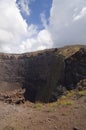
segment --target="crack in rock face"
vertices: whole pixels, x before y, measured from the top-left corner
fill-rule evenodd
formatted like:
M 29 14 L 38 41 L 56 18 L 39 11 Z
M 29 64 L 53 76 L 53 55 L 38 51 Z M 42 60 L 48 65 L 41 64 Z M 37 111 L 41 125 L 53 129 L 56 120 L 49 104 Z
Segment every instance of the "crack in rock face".
M 69 47 L 57 49 L 58 48 L 48 50 L 40 51 L 41 52 L 27 53 L 18 55 L 10 54 L 5 54 L 1 53 L 0 56 L 0 95 L 4 95 L 3 96 L 7 94 L 9 96 L 10 94 L 10 98 L 14 101 L 15 97 L 19 97 L 20 94 L 20 100 L 22 96 L 23 98 L 22 99 L 28 100 L 34 102 L 38 101 L 47 102 L 52 102 L 56 100 L 67 90 L 75 89 L 77 85 L 76 84 L 81 80 L 86 79 L 86 48 L 85 46 L 81 47 L 73 46 L 74 47 Z M 13 96 L 13 94 L 15 91 L 15 96 Z M 22 94 L 19 93 L 21 92 Z

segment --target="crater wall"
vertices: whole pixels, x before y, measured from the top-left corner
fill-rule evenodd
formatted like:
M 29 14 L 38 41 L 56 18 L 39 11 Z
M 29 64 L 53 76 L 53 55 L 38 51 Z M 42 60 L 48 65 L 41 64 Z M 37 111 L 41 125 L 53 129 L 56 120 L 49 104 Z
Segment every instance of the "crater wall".
M 18 55 L 4 54 L 0 54 L 0 93 L 3 92 L 9 92 L 14 91 L 18 89 L 25 89 L 25 91 L 23 95 L 25 99 L 25 100 L 29 100 L 33 102 L 38 101 L 46 102 L 50 102 L 54 101 L 65 92 L 66 89 L 72 89 L 76 88 L 76 85 L 80 80 L 85 79 L 86 79 L 86 50 L 85 45 L 83 48 L 75 49 L 75 47 L 72 47 L 72 51 L 70 47 L 68 47 L 60 49 L 55 48 L 57 49 L 46 50 L 42 52 L 33 53 L 29 53 Z

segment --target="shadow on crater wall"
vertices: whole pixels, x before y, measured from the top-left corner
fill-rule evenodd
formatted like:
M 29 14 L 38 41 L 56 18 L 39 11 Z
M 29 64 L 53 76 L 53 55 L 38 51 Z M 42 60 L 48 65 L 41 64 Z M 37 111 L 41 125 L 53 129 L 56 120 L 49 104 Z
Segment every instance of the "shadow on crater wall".
M 17 89 L 18 88 L 23 88 L 25 89 L 25 93 L 24 94 L 25 100 L 28 100 L 34 102 L 38 101 L 47 102 L 51 102 L 57 100 L 58 97 L 64 93 L 64 90 L 67 89 L 74 89 L 77 83 L 78 82 L 82 79 L 85 79 L 86 77 L 86 49 L 84 48 L 81 49 L 72 55 L 66 58 L 66 57 L 61 54 L 59 54 L 57 49 L 53 49 L 49 51 L 44 51 L 46 52 L 39 53 L 33 56 L 32 56 L 28 54 L 17 55 L 13 55 L 1 54 L 0 57 L 0 93 L 4 88 L 4 91 Z M 69 55 L 69 51 L 68 49 L 68 53 Z

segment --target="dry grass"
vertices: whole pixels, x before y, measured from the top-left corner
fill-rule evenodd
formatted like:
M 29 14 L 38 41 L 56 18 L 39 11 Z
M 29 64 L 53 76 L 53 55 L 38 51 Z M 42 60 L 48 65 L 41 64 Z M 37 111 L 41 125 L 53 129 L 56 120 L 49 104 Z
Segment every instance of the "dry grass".
M 72 90 L 70 92 L 69 90 L 66 96 L 68 98 L 73 97 L 76 93 L 76 91 Z
M 48 106 L 51 107 L 57 107 L 58 105 L 57 101 L 55 102 L 49 103 Z
M 72 96 L 72 94 L 69 95 L 65 96 L 63 96 L 56 101 L 57 102 L 50 103 L 47 105 L 51 108 L 54 108 L 60 106 L 58 105 L 64 106 L 73 105 L 74 103 L 74 101 L 68 97 Z
M 41 109 L 43 106 L 43 104 L 39 102 L 35 103 L 33 108 L 36 108 L 37 110 L 41 110 Z
M 74 46 L 69 46 L 71 47 L 67 46 L 65 47 L 60 49 L 59 51 L 59 55 L 60 54 L 66 57 L 67 58 L 75 53 L 80 50 L 81 46 L 82 45 L 72 45 Z
M 86 96 L 86 90 L 79 91 L 73 90 L 69 91 L 68 92 L 65 96 L 65 98 L 70 98 L 76 96 Z M 63 97 L 64 97 L 64 96 L 63 95 Z
M 61 99 L 59 100 L 58 101 L 58 105 L 66 106 L 70 105 L 74 105 L 74 101 L 73 100 L 65 99 Z
M 79 91 L 78 90 L 77 95 L 82 96 L 86 96 L 86 90 L 82 90 L 84 91 Z
M 53 108 L 55 108 L 59 106 L 59 105 L 64 106 L 70 106 L 74 105 L 74 99 L 73 101 L 72 97 L 79 96 L 86 96 L 86 90 L 80 91 L 70 90 L 72 91 L 68 91 L 66 95 L 64 95 L 55 102 L 49 103 L 47 105 L 49 108 L 48 112 L 52 112 L 53 110 Z M 41 110 L 43 107 L 45 105 L 39 102 L 38 102 L 34 104 L 33 108 L 36 108 L 37 110 Z M 51 108 L 52 108 L 52 109 L 51 110 Z

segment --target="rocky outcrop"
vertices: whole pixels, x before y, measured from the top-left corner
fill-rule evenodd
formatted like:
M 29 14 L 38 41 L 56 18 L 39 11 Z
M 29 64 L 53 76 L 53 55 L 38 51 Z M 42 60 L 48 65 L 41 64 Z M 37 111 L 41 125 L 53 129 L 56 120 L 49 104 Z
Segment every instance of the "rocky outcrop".
M 80 80 L 85 79 L 86 79 L 86 48 L 81 48 L 81 49 L 70 57 L 65 60 L 65 76 L 64 80 L 66 88 L 70 90 L 71 89 L 76 88 L 76 85 Z
M 25 99 L 23 95 L 24 91 L 23 89 L 17 89 L 13 91 L 8 91 L 0 93 L 0 101 L 3 101 L 7 103 L 14 104 L 20 104 L 25 102 Z
M 22 96 L 26 99 L 24 100 L 29 100 L 33 102 L 37 101 L 48 102 L 54 101 L 66 91 L 66 89 L 71 89 L 76 88 L 76 85 L 80 80 L 85 79 L 86 79 L 86 50 L 85 46 L 71 46 L 73 47 L 68 47 L 57 49 L 58 48 L 54 49 L 47 50 L 31 53 L 27 53 L 19 55 L 4 54 L 0 54 L 0 93 L 10 92 L 11 93 L 17 90 L 21 89 L 21 92 L 23 88 L 25 90 L 23 94 L 22 92 Z M 15 95 L 13 98 L 14 99 Z
M 76 87 L 79 91 L 86 90 L 86 79 L 84 79 L 80 80 L 77 84 Z

